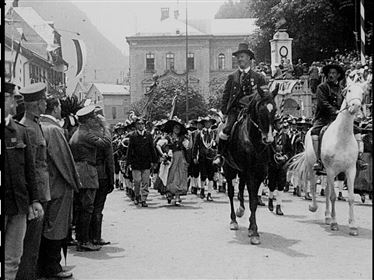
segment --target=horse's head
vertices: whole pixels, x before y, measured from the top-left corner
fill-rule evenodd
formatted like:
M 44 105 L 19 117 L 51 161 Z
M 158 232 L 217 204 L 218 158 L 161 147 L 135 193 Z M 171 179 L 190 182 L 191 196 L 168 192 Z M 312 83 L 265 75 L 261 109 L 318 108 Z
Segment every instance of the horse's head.
M 250 112 L 249 112 L 252 117 L 251 121 L 261 134 L 261 140 L 263 144 L 267 145 L 271 144 L 274 140 L 273 133 L 273 127 L 275 116 L 276 110 L 276 106 L 274 98 L 278 91 L 279 86 L 277 86 L 275 90 L 270 93 L 266 87 L 261 87 L 261 91 L 256 96 L 253 105 L 249 108 Z
M 343 91 L 344 101 L 342 105 L 343 107 L 347 109 L 349 113 L 353 115 L 357 113 L 361 108 L 364 94 L 368 87 L 368 82 L 352 81 L 347 80 L 347 86 Z

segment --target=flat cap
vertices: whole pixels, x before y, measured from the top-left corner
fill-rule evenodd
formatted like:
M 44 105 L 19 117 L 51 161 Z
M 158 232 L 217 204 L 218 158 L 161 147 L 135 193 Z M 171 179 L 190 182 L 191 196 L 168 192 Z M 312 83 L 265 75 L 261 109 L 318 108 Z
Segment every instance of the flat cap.
M 79 118 L 85 117 L 89 117 L 90 115 L 94 116 L 95 115 L 95 111 L 96 107 L 95 105 L 89 105 L 87 106 L 86 106 L 77 111 L 76 116 Z
M 46 93 L 45 95 L 46 89 L 46 85 L 43 83 L 34 83 L 19 90 L 20 94 L 23 95 L 24 99 L 25 102 L 29 102 L 41 100 L 46 98 Z

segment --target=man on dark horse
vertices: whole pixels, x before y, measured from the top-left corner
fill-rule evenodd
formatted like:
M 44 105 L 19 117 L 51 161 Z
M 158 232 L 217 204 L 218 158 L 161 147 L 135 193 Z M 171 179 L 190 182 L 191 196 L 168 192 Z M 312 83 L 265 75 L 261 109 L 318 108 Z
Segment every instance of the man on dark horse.
M 342 88 L 340 83 L 344 78 L 345 74 L 343 68 L 338 65 L 330 64 L 323 67 L 322 71 L 327 78 L 326 82 L 323 83 L 318 86 L 316 94 L 317 98 L 317 106 L 313 126 L 311 133 L 314 151 L 316 152 L 317 160 L 313 167 L 313 168 L 318 174 L 324 169 L 320 158 L 321 150 L 319 136 L 321 129 L 335 120 L 344 98 L 342 94 Z M 357 164 L 358 170 L 365 170 L 368 165 L 362 160 L 362 153 L 359 153 Z M 355 126 L 354 131 L 355 137 L 358 143 L 359 147 L 362 143 L 361 135 Z
M 252 60 L 254 60 L 254 53 L 250 50 L 247 42 L 240 43 L 237 51 L 232 54 L 237 58 L 239 67 L 235 72 L 229 75 L 224 90 L 221 105 L 221 110 L 224 115 L 224 119 L 226 120 L 225 125 L 222 131 L 219 135 L 218 153 L 213 163 L 221 166 L 223 162 L 223 154 L 226 147 L 233 127 L 237 119 L 242 107 L 243 100 L 250 100 L 257 92 L 261 87 L 266 86 L 266 82 L 264 76 L 252 70 Z

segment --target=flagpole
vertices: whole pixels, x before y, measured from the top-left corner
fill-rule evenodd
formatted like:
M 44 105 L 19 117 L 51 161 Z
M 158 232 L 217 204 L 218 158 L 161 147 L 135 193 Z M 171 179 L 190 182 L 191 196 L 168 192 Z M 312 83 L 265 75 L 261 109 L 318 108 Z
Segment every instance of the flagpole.
M 188 83 L 189 78 L 188 71 L 189 73 L 188 64 L 188 22 L 187 5 L 187 0 L 186 1 L 186 37 L 186 123 L 188 123 L 188 113 L 189 109 L 188 98 L 188 87 L 189 81 Z

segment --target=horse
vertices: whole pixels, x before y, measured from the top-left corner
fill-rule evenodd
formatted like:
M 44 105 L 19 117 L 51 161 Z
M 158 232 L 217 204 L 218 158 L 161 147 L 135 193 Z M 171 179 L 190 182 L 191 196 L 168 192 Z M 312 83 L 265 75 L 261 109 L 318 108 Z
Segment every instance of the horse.
M 276 106 L 274 98 L 278 91 L 278 87 L 270 93 L 259 91 L 253 96 L 246 108 L 242 111 L 238 121 L 234 126 L 229 142 L 226 149 L 223 154 L 225 158 L 223 168 L 224 174 L 227 180 L 228 194 L 230 202 L 231 214 L 230 230 L 236 230 L 240 229 L 235 216 L 241 217 L 244 213 L 244 198 L 243 193 L 245 184 L 249 195 L 249 205 L 250 213 L 248 233 L 251 244 L 256 245 L 260 244 L 260 238 L 256 221 L 256 211 L 258 203 L 258 190 L 261 183 L 266 178 L 269 159 L 268 147 L 274 141 L 273 134 L 273 126 L 276 110 Z M 234 188 L 231 180 L 238 174 L 242 182 L 239 185 L 239 193 L 238 197 L 241 205 L 235 214 L 233 201 L 234 193 Z
M 336 194 L 334 188 L 334 179 L 339 173 L 344 172 L 347 178 L 349 213 L 349 217 L 348 221 L 350 230 L 349 234 L 353 236 L 358 236 L 358 230 L 355 221 L 353 208 L 354 200 L 354 181 L 356 173 L 356 162 L 358 155 L 358 146 L 353 133 L 353 129 L 355 114 L 360 110 L 362 105 L 363 95 L 367 87 L 367 83 L 357 82 L 348 82 L 347 85 L 343 90 L 343 101 L 336 118 L 327 128 L 321 141 L 321 159 L 326 171 L 326 179 L 327 183 L 325 191 L 326 202 L 325 219 L 325 223 L 330 225 L 331 231 L 338 231 L 338 225 L 336 221 L 336 213 L 335 208 Z M 309 129 L 305 137 L 305 151 L 294 156 L 291 160 L 290 168 L 295 169 L 300 171 L 304 181 L 310 180 L 312 199 L 312 205 L 308 206 L 311 212 L 315 212 L 318 208 L 316 200 L 316 176 L 313 170 L 313 165 L 317 159 L 313 148 L 311 134 L 311 129 Z M 330 209 L 330 201 L 331 203 L 331 212 Z

